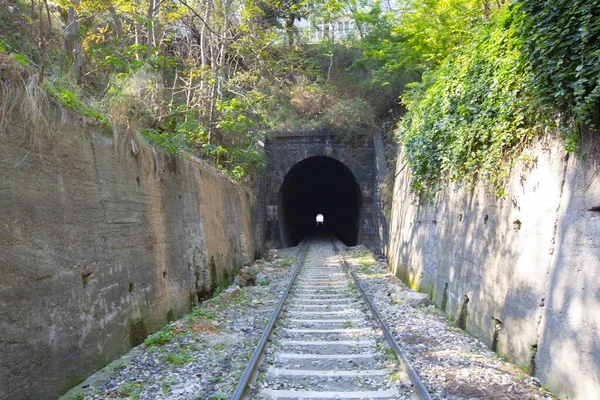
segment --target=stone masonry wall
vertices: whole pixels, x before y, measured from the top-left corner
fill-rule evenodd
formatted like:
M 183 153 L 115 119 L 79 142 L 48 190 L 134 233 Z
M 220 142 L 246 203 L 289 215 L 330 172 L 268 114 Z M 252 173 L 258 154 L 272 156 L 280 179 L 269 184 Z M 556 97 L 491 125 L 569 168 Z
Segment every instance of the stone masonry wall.
M 354 175 L 361 189 L 363 197 L 363 202 L 361 214 L 361 224 L 358 243 L 373 249 L 379 249 L 378 226 L 379 213 L 376 194 L 377 186 L 377 181 L 373 140 L 369 135 L 364 135 L 352 143 L 344 143 L 340 138 L 325 131 L 316 130 L 312 131 L 286 131 L 270 133 L 265 148 L 267 155 L 267 164 L 266 175 L 264 179 L 264 190 L 266 214 L 268 223 L 268 235 L 267 239 L 268 247 L 281 247 L 278 216 L 279 198 L 281 185 L 290 169 L 299 162 L 305 159 L 316 156 L 325 156 L 333 158 L 343 163 Z
M 600 399 L 600 187 L 600 164 L 596 152 L 589 150 L 585 158 L 565 154 L 559 142 L 538 143 L 529 151 L 532 167 L 517 167 L 510 176 L 506 198 L 500 200 L 480 186 L 471 191 L 457 185 L 451 185 L 430 202 L 418 198 L 410 192 L 410 175 L 401 156 L 398 163 L 392 215 L 390 222 L 389 259 L 397 274 L 414 288 L 431 294 L 436 304 L 452 316 L 470 332 L 491 346 L 496 346 L 498 353 L 538 377 L 549 388 L 570 399 Z
M 55 398 L 99 368 L 123 354 L 163 324 L 180 316 L 211 291 L 216 283 L 227 281 L 254 255 L 251 219 L 254 198 L 249 192 L 205 166 L 158 153 L 142 143 L 132 144 L 131 139 L 116 141 L 110 133 L 70 121 L 52 135 L 40 133 L 35 142 L 35 150 L 20 164 L 29 148 L 29 129 L 16 117 L 6 139 L 0 142 L 0 265 L 0 399 L 46 399 Z

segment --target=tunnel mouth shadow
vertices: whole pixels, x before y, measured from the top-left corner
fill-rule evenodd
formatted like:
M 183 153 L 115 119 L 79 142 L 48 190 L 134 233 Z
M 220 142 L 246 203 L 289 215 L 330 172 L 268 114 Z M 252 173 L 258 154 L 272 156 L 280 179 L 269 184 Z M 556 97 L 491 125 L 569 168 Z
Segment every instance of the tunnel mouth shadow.
M 279 226 L 282 245 L 286 247 L 295 246 L 307 235 L 331 235 L 337 237 L 347 245 L 352 246 L 356 245 L 358 241 L 363 197 L 360 187 L 352 171 L 343 163 L 335 159 L 324 156 L 314 156 L 300 161 L 291 168 L 284 179 L 279 192 Z M 324 218 L 323 224 L 316 224 L 316 217 L 320 213 Z

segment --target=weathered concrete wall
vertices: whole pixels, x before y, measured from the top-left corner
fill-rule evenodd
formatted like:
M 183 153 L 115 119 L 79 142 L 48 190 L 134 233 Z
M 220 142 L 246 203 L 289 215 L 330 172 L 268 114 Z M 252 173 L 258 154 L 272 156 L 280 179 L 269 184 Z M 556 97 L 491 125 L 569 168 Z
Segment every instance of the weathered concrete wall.
M 375 153 L 373 140 L 368 134 L 359 138 L 353 143 L 345 143 L 338 137 L 324 130 L 311 130 L 309 131 L 293 131 L 271 132 L 265 146 L 267 154 L 267 166 L 263 184 L 264 205 L 267 222 L 267 239 L 268 247 L 281 247 L 279 220 L 279 199 L 281 186 L 288 172 L 298 163 L 311 157 L 320 156 L 330 157 L 344 164 L 353 174 L 362 191 L 363 201 L 360 218 L 361 222 L 358 242 L 374 249 L 379 249 L 380 245 L 378 235 L 379 213 L 377 199 L 377 173 L 375 163 Z
M 130 140 L 116 144 L 111 134 L 93 127 L 68 124 L 52 136 L 39 134 L 36 151 L 17 167 L 29 148 L 29 129 L 22 126 L 16 118 L 7 138 L 0 145 L 0 303 L 0 399 L 50 399 L 62 393 L 94 371 L 125 352 L 162 324 L 187 312 L 191 305 L 210 292 L 215 282 L 230 279 L 254 253 L 251 224 L 252 194 L 205 166 L 156 153 L 146 145 L 138 144 L 137 155 L 132 154 Z
M 600 399 L 600 244 L 600 166 L 591 155 L 582 160 L 565 154 L 560 143 L 550 142 L 537 145 L 529 151 L 533 164 L 531 168 L 517 167 L 510 176 L 506 198 L 500 200 L 480 186 L 471 191 L 453 184 L 429 203 L 410 193 L 410 174 L 401 157 L 398 163 L 392 216 L 390 222 L 390 249 L 388 255 L 397 275 L 421 291 L 431 293 L 436 304 L 460 322 L 462 313 L 466 330 L 497 349 L 498 353 L 540 378 L 549 388 L 570 399 Z

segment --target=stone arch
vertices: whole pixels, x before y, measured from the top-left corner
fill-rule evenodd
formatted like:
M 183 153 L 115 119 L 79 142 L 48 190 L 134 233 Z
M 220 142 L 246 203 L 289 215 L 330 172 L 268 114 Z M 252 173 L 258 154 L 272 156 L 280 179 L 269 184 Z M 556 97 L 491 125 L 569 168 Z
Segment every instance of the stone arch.
M 343 149 L 333 148 L 329 152 L 327 146 L 325 149 L 308 146 L 306 148 L 291 153 L 284 158 L 282 163 L 277 167 L 276 182 L 271 182 L 277 185 L 277 192 L 279 192 L 284 179 L 294 166 L 306 159 L 317 156 L 323 156 L 332 158 L 344 164 L 354 175 L 361 186 L 361 189 L 364 189 L 363 178 L 366 172 L 354 159 L 351 155 Z
M 286 177 L 295 165 L 307 159 L 318 156 L 325 157 L 343 164 L 354 176 L 362 196 L 362 205 L 360 213 L 360 225 L 358 243 L 372 245 L 377 241 L 378 223 L 375 217 L 375 202 L 377 186 L 375 180 L 376 169 L 374 161 L 375 157 L 373 142 L 368 136 L 361 137 L 359 141 L 345 142 L 335 135 L 330 134 L 324 131 L 285 131 L 272 133 L 265 142 L 265 149 L 267 156 L 267 164 L 259 198 L 259 202 L 263 202 L 259 207 L 264 213 L 266 245 L 272 247 L 289 246 L 290 244 L 282 235 L 281 228 L 280 191 Z
M 284 246 L 293 246 L 308 235 L 332 235 L 340 239 L 348 245 L 356 245 L 358 241 L 363 199 L 362 191 L 358 179 L 347 165 L 335 158 L 322 155 L 317 155 L 301 159 L 289 168 L 282 166 L 282 170 L 286 171 L 286 175 L 278 186 L 278 225 L 281 241 Z M 319 213 L 325 216 L 325 224 L 316 224 L 316 217 Z

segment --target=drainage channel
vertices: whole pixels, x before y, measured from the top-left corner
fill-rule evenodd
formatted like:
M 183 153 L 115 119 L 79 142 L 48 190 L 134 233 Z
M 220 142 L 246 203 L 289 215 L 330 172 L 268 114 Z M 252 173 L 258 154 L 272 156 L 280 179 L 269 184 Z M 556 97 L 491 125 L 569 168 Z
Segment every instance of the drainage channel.
M 335 240 L 315 239 L 303 242 L 300 258 L 289 283 L 231 399 L 430 399 L 429 395 L 360 286 L 359 282 L 351 271 Z

